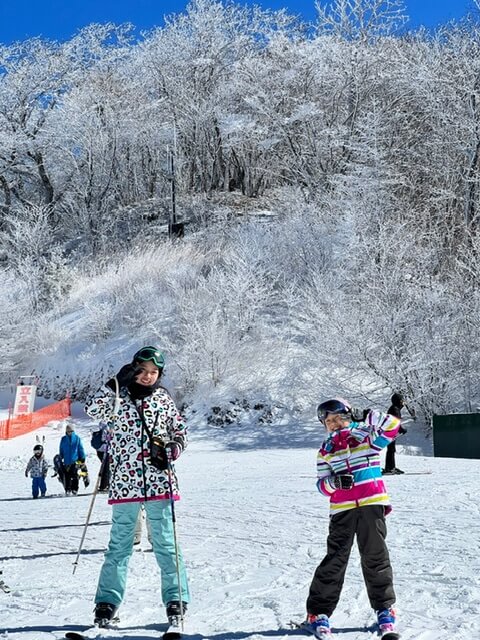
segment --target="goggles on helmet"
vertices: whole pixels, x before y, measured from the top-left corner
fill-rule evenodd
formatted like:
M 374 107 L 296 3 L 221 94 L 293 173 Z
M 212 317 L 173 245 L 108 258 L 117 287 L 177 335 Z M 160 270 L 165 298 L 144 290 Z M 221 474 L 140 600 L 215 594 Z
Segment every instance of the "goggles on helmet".
M 351 407 L 344 401 L 340 399 L 330 399 L 318 405 L 317 414 L 319 421 L 323 423 L 328 414 L 336 414 L 350 416 L 351 414 Z
M 162 352 L 156 348 L 151 346 L 148 346 L 143 348 L 136 352 L 133 358 L 133 362 L 140 362 L 151 361 L 160 369 L 164 368 L 165 361 L 164 356 Z

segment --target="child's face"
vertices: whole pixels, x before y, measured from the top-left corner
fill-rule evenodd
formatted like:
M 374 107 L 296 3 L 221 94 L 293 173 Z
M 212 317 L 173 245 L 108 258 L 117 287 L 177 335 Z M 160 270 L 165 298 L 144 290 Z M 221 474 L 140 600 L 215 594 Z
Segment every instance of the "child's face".
M 343 415 L 339 414 L 327 414 L 324 422 L 327 430 L 330 433 L 341 429 L 347 427 L 350 423 L 350 419 Z
M 159 376 L 159 370 L 152 361 L 141 362 L 138 366 L 139 371 L 135 379 L 137 383 L 146 386 L 150 386 L 154 384 L 157 380 Z

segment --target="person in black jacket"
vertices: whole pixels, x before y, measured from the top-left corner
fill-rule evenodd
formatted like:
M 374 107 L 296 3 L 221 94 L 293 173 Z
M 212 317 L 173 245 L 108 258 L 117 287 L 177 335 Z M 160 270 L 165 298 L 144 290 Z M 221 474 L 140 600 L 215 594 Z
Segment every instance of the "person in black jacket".
M 395 460 L 396 445 L 394 440 L 387 446 L 385 467 L 382 471 L 383 474 L 403 474 L 404 472 L 400 469 L 396 467 Z M 391 405 L 387 413 L 401 419 L 401 411 L 405 404 L 403 395 L 399 393 L 394 393 L 391 398 Z M 408 433 L 406 429 L 400 426 L 399 431 L 399 435 Z

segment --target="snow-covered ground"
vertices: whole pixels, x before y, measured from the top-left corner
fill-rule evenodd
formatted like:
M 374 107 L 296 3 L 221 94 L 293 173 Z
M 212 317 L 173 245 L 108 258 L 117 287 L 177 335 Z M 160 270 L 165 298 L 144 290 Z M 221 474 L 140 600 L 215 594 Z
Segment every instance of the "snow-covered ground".
M 301 632 L 289 628 L 288 622 L 304 618 L 304 604 L 313 571 L 324 555 L 328 521 L 328 502 L 315 489 L 315 455 L 322 436 L 319 424 L 269 427 L 262 432 L 244 427 L 214 429 L 192 424 L 189 447 L 177 464 L 183 498 L 177 507 L 178 533 L 187 563 L 193 599 L 187 615 L 187 637 L 193 640 L 249 640 L 301 637 Z M 435 459 L 427 456 L 399 454 L 397 465 L 409 472 L 432 470 L 431 475 L 406 475 L 387 478 L 394 511 L 388 518 L 390 552 L 395 574 L 399 628 L 405 640 L 478 640 L 480 636 L 480 592 L 479 513 L 480 477 L 477 460 Z M 110 511 L 104 495 L 98 496 L 77 571 L 71 574 L 91 496 L 89 488 L 76 497 L 63 498 L 57 479 L 48 477 L 49 499 L 31 500 L 31 481 L 22 475 L 37 435 L 31 434 L 0 444 L 0 565 L 12 593 L 0 593 L 0 637 L 10 640 L 50 640 L 62 638 L 66 630 L 82 630 L 91 623 L 96 584 L 109 532 Z M 157 567 L 145 535 L 141 551 L 135 551 L 131 559 L 126 597 L 120 610 L 121 624 L 105 635 L 126 640 L 148 640 L 160 637 L 165 617 L 159 595 Z M 364 628 L 373 621 L 360 570 L 358 554 L 354 549 L 340 603 L 331 620 L 341 640 L 368 640 L 377 636 Z M 46 438 L 46 454 L 51 462 L 64 427 L 55 423 L 36 432 Z M 77 430 L 88 446 L 91 423 L 76 416 Z M 92 449 L 88 463 L 93 477 L 99 465 Z

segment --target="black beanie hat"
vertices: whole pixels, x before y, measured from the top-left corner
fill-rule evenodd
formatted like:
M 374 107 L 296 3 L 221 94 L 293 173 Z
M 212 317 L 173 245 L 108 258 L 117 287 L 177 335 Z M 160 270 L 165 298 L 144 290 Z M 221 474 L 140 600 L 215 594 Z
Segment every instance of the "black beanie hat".
M 391 402 L 393 406 L 400 407 L 404 401 L 404 396 L 400 393 L 394 393 L 391 398 Z

